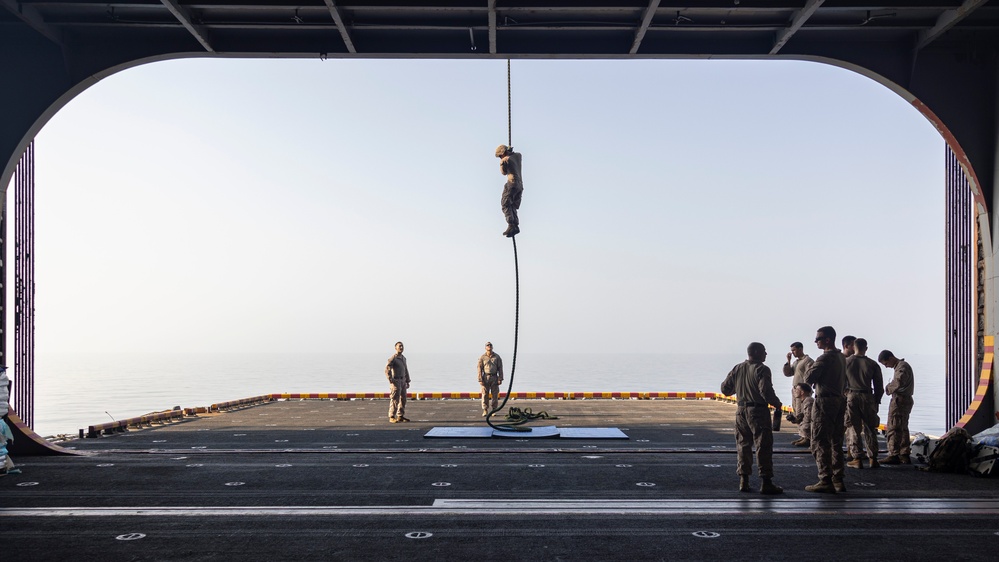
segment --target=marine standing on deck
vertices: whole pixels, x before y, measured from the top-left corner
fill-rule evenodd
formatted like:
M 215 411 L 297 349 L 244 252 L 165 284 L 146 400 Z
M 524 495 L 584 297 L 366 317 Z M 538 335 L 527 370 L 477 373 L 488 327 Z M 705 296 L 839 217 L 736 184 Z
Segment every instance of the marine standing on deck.
M 410 384 L 410 376 L 406 359 L 403 355 L 404 347 L 403 342 L 396 342 L 395 348 L 396 353 L 388 359 L 385 370 L 390 386 L 390 397 L 389 420 L 392 423 L 411 421 L 404 416 L 407 396 L 407 390 Z
M 855 354 L 846 359 L 847 387 L 847 404 L 846 423 L 855 436 L 854 441 L 849 443 L 852 460 L 847 463 L 847 467 L 863 469 L 863 451 L 860 443 L 865 443 L 871 469 L 880 466 L 877 457 L 879 449 L 877 429 L 879 425 L 878 409 L 883 393 L 883 379 L 880 365 L 865 355 L 869 345 L 865 339 L 859 338 L 855 340 Z
M 508 225 L 503 235 L 511 238 L 520 232 L 517 212 L 520 206 L 523 192 L 522 165 L 521 154 L 513 151 L 513 147 L 500 144 L 495 151 L 496 157 L 501 159 L 500 170 L 507 178 L 501 198 L 501 207 Z
M 849 422 L 849 408 L 846 409 L 844 421 L 844 435 L 845 461 L 848 462 L 854 460 L 853 451 L 857 444 L 858 438 Z M 842 338 L 841 343 L 841 348 L 844 358 L 848 359 L 854 355 L 855 351 L 855 344 L 856 336 L 848 335 Z
M 800 399 L 796 394 L 795 388 L 804 382 L 804 374 L 814 361 L 803 352 L 803 343 L 795 342 L 790 345 L 790 351 L 786 357 L 786 362 L 782 368 L 785 377 L 792 377 L 792 407 L 794 414 L 789 416 L 789 421 L 793 421 L 802 410 Z M 797 446 L 810 446 L 810 431 L 807 423 L 804 428 L 801 423 L 797 421 L 799 438 L 790 444 Z M 792 357 L 796 359 L 792 365 L 791 361 Z
M 488 413 L 497 409 L 500 385 L 503 381 L 503 370 L 502 361 L 499 355 L 494 353 L 492 344 L 488 341 L 485 345 L 485 353 L 478 359 L 477 366 L 478 379 L 481 389 L 482 416 L 486 417 Z
M 882 350 L 878 357 L 878 361 L 886 367 L 894 369 L 894 376 L 891 382 L 885 387 L 885 392 L 891 396 L 886 424 L 886 435 L 888 456 L 880 461 L 881 464 L 910 464 L 910 439 L 908 423 L 913 404 L 914 381 L 912 367 L 903 359 L 896 358 L 890 350 Z
M 738 458 L 737 465 L 737 472 L 740 478 L 740 491 L 746 492 L 750 491 L 749 478 L 752 472 L 753 458 L 753 447 L 755 446 L 760 477 L 763 481 L 759 492 L 770 495 L 782 493 L 783 489 L 773 483 L 773 427 L 768 404 L 780 410 L 781 402 L 774 392 L 770 370 L 764 363 L 767 353 L 763 344 L 754 341 L 747 348 L 748 359 L 734 367 L 727 376 L 721 385 L 721 392 L 728 396 L 735 394 L 737 398 L 736 427 L 736 438 Z
M 812 397 L 812 390 L 811 386 L 803 382 L 793 389 L 794 398 L 798 401 L 800 410 L 796 410 L 792 415 L 792 421 L 798 424 L 800 429 L 810 436 L 812 411 L 814 404 L 814 400 Z
M 806 491 L 825 493 L 845 492 L 844 474 L 843 444 L 846 403 L 845 395 L 846 379 L 845 359 L 840 351 L 835 348 L 835 331 L 830 325 L 818 329 L 815 340 L 817 347 L 823 351 L 806 373 L 804 382 L 813 386 L 815 390 L 811 432 L 811 449 L 816 461 L 819 480 L 816 484 L 805 486 Z

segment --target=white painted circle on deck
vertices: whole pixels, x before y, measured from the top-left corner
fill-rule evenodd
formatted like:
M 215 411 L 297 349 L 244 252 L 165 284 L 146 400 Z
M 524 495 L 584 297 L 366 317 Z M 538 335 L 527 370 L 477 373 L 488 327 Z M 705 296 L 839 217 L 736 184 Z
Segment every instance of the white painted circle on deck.
M 433 536 L 433 534 L 429 532 L 411 532 L 404 535 L 406 538 L 415 539 L 424 539 L 429 538 Z
M 698 531 L 691 534 L 694 536 L 701 538 L 717 538 L 721 536 L 718 532 L 704 531 Z
M 126 534 L 122 534 L 115 537 L 116 540 L 124 541 L 128 541 L 141 539 L 146 537 L 146 535 L 141 533 L 130 533 Z

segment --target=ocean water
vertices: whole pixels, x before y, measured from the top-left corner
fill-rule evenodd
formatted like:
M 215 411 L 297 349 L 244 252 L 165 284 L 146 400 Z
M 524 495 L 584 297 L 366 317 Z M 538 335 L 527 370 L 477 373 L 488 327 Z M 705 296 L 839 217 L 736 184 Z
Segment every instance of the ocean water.
M 41 435 L 74 434 L 82 427 L 180 406 L 193 407 L 269 393 L 387 392 L 383 368 L 390 353 L 326 354 L 318 353 L 278 354 L 39 353 L 36 366 L 35 430 Z M 731 367 L 745 358 L 742 354 L 580 354 L 523 354 L 518 357 L 513 387 L 513 392 L 542 391 L 638 392 L 643 391 L 716 391 Z M 431 354 L 407 353 L 412 381 L 410 392 L 477 392 L 475 365 L 479 354 Z M 944 432 L 944 356 L 912 355 L 905 357 L 913 367 L 916 381 L 915 405 L 909 429 L 938 435 Z M 767 362 L 774 374 L 775 389 L 785 403 L 790 403 L 790 379 L 781 376 L 782 357 Z M 502 353 L 507 376 L 502 389 L 507 390 L 512 357 Z M 882 419 L 887 411 L 887 397 L 882 403 Z M 886 383 L 892 376 L 891 370 L 884 369 Z

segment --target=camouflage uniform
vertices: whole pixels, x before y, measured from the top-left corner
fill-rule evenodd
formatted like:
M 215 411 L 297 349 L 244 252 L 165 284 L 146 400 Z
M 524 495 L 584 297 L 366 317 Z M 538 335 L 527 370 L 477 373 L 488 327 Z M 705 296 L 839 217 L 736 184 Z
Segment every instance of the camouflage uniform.
M 906 457 L 910 455 L 910 438 L 908 426 L 909 416 L 913 406 L 913 397 L 914 383 L 913 372 L 909 364 L 903 359 L 899 359 L 894 368 L 894 378 L 887 386 L 885 390 L 891 397 L 886 425 L 886 432 L 888 455 Z
M 519 219 L 517 213 L 520 206 L 523 192 L 522 167 L 522 159 L 521 154 L 509 148 L 500 163 L 501 173 L 507 176 L 507 180 L 501 198 L 501 207 L 509 229 L 519 228 Z
M 481 401 L 483 412 L 492 411 L 497 409 L 499 393 L 499 387 L 503 379 L 503 370 L 502 361 L 499 355 L 494 353 L 484 353 L 478 360 L 477 365 L 478 379 L 481 389 Z
M 406 358 L 400 353 L 395 353 L 388 360 L 385 370 L 390 386 L 390 397 L 389 418 L 392 419 L 404 417 L 408 387 L 410 383 L 410 378 Z
M 751 476 L 753 462 L 752 453 L 755 445 L 760 477 L 766 479 L 773 478 L 773 442 L 772 421 L 768 404 L 780 410 L 782 404 L 773 389 L 770 369 L 764 363 L 747 360 L 733 367 L 721 386 L 721 392 L 728 396 L 736 394 L 738 403 L 736 417 L 736 439 L 738 456 L 737 473 L 741 476 Z
M 5 369 L 0 369 L 0 465 L 0 475 L 6 474 L 9 469 L 12 473 L 15 466 L 8 453 L 7 447 L 13 436 L 11 431 L 4 418 L 6 417 L 9 411 L 9 392 L 10 382 Z
M 871 358 L 861 355 L 854 355 L 846 359 L 847 387 L 847 402 L 846 423 L 857 437 L 849 443 L 849 450 L 854 459 L 861 459 L 863 455 L 863 444 L 866 444 L 867 456 L 872 460 L 876 460 L 879 449 L 877 430 L 880 423 L 878 415 L 878 406 L 883 395 L 883 379 L 880 365 Z
M 802 411 L 801 401 L 801 397 L 797 396 L 794 390 L 799 384 L 804 382 L 804 375 L 812 364 L 813 360 L 807 355 L 803 355 L 800 359 L 796 359 L 793 364 L 785 364 L 782 369 L 785 377 L 792 377 L 792 408 L 796 419 L 798 413 Z M 799 438 L 810 439 L 809 429 L 803 428 L 801 422 L 797 422 Z
M 846 384 L 846 374 L 845 359 L 840 350 L 834 348 L 820 355 L 806 373 L 804 382 L 813 385 L 815 390 L 811 432 L 811 450 L 815 458 L 820 481 L 824 483 L 843 482 L 844 472 L 843 447 L 846 400 L 844 395 Z
M 811 418 L 814 405 L 814 400 L 811 395 L 802 395 L 797 398 L 799 403 L 800 413 L 795 412 L 795 421 L 799 426 L 799 431 L 803 430 L 807 435 L 811 436 Z

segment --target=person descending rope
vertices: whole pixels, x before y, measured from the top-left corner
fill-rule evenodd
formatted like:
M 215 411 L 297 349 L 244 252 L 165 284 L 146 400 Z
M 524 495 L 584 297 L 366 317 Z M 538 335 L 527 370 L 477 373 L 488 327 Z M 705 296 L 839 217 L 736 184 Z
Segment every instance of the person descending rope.
M 501 207 L 508 225 L 503 235 L 511 238 L 520 232 L 519 223 L 517 212 L 520 206 L 523 191 L 522 168 L 521 154 L 514 151 L 512 146 L 502 144 L 497 147 L 495 153 L 496 157 L 501 159 L 500 166 L 501 173 L 508 177 L 501 198 Z

